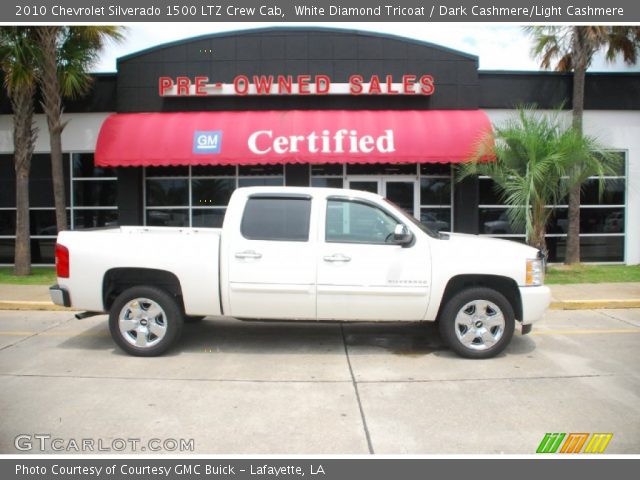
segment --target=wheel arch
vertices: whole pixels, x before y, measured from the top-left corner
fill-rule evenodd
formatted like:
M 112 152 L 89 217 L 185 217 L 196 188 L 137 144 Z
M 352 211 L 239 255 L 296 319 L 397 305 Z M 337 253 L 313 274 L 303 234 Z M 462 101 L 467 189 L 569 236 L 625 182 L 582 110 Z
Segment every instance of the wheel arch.
M 126 267 L 124 268 L 115 268 L 108 270 L 105 274 L 103 279 L 102 292 L 103 304 L 106 312 L 110 309 L 115 299 L 123 292 L 131 287 L 140 286 L 152 286 L 160 288 L 178 299 L 180 305 L 182 306 L 182 291 L 179 279 L 175 274 L 165 270 L 145 268 Z
M 522 319 L 522 302 L 519 289 L 517 283 L 511 278 L 503 276 L 479 274 L 463 274 L 452 277 L 446 285 L 438 311 L 437 319 L 439 319 L 442 311 L 449 300 L 459 292 L 468 288 L 477 287 L 491 288 L 499 292 L 508 300 L 512 307 L 517 321 Z

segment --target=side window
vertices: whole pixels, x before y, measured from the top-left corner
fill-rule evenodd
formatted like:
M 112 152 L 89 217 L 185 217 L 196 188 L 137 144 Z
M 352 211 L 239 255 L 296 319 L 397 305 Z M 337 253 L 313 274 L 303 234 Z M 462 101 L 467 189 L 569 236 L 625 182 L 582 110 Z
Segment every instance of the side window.
M 325 236 L 326 242 L 343 243 L 364 243 L 381 244 L 388 243 L 393 236 L 394 229 L 398 223 L 395 219 L 378 207 L 361 202 L 339 199 L 329 199 L 327 207 Z
M 309 231 L 311 200 L 307 198 L 258 197 L 249 199 L 246 204 L 241 224 L 241 233 L 245 238 L 253 240 L 298 241 L 309 241 Z

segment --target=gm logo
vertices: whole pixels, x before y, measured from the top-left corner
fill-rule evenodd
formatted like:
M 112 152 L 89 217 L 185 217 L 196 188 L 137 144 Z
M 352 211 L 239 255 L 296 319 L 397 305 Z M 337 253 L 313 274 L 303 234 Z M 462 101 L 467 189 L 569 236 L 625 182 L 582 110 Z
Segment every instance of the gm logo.
M 604 452 L 613 436 L 613 433 L 551 433 L 546 433 L 536 452 L 537 453 L 562 453 L 566 454 L 577 453 L 598 454 Z
M 221 149 L 222 131 L 218 130 L 218 131 L 194 131 L 193 149 L 193 153 L 198 154 L 216 154 L 220 153 Z

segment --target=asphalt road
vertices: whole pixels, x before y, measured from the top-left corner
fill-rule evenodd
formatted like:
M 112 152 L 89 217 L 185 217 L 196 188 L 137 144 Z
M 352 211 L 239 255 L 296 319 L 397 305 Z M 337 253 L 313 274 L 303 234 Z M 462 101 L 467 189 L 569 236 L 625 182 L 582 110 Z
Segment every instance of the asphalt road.
M 357 454 L 534 453 L 546 432 L 609 432 L 614 434 L 605 453 L 640 453 L 640 309 L 615 310 L 551 311 L 529 336 L 516 335 L 505 353 L 494 359 L 482 361 L 461 359 L 443 347 L 435 328 L 416 324 L 376 324 L 248 323 L 231 320 L 206 320 L 200 324 L 187 325 L 179 346 L 163 357 L 146 359 L 127 356 L 113 345 L 104 316 L 77 321 L 68 313 L 0 311 L 0 453 L 124 453 L 139 452 L 219 454 Z

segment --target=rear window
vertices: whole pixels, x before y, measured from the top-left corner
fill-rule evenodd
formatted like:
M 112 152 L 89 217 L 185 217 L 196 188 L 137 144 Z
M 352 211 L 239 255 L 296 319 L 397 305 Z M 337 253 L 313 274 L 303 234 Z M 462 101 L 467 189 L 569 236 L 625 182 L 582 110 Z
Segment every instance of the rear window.
M 251 240 L 300 241 L 308 241 L 309 237 L 310 214 L 311 202 L 310 198 L 293 198 L 259 197 L 249 199 L 246 205 L 241 224 L 241 232 L 244 237 Z

